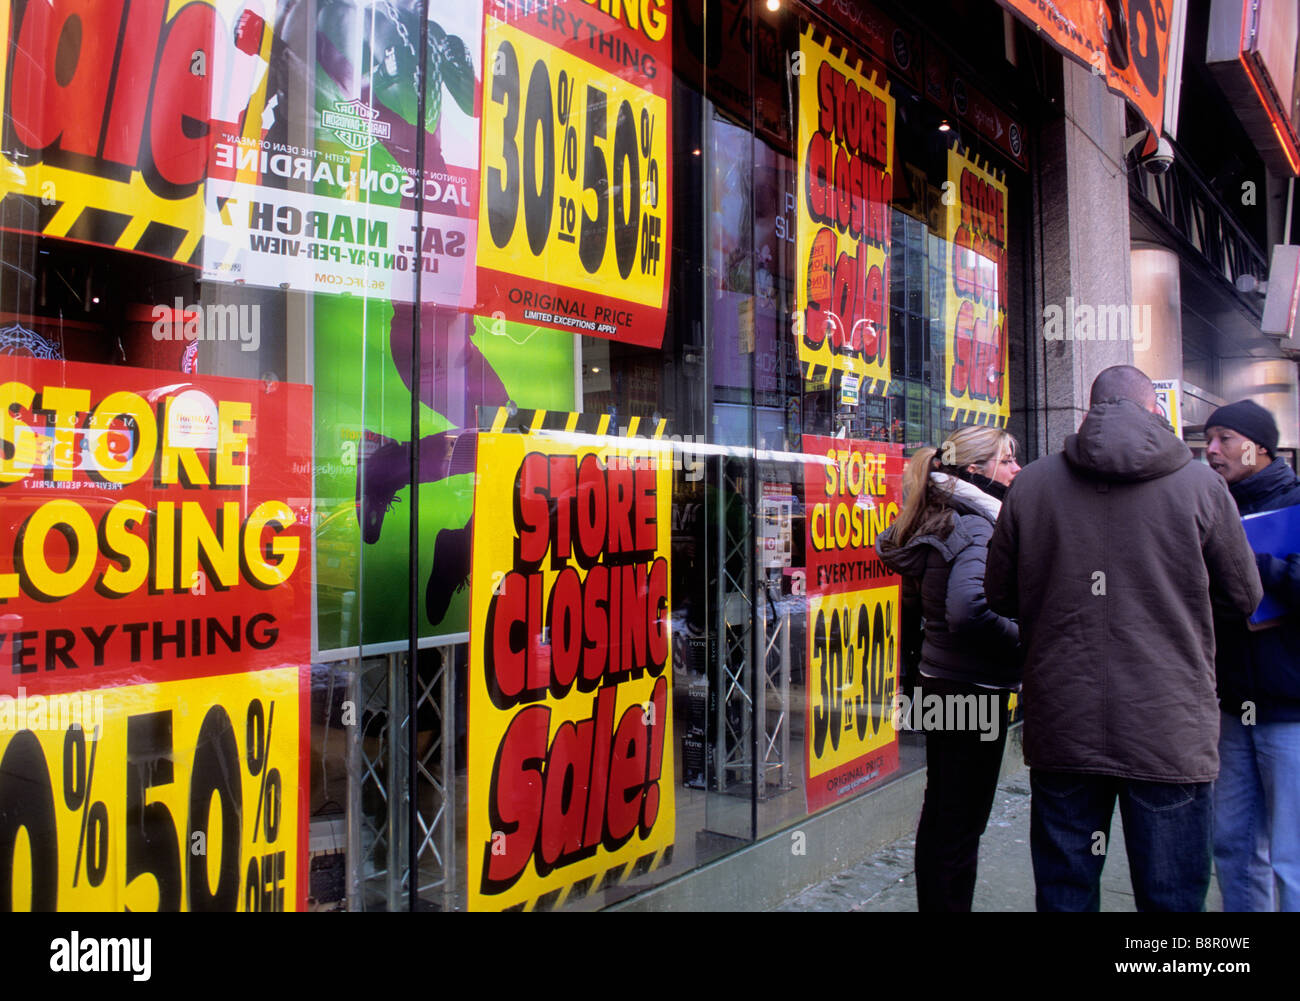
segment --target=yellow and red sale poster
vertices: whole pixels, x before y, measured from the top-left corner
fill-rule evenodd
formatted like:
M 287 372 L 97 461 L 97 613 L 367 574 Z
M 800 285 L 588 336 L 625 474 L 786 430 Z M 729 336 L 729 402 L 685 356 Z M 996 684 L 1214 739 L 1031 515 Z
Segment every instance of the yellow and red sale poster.
M 880 392 L 890 378 L 889 347 L 889 275 L 895 103 L 884 80 L 864 76 L 859 67 L 833 51 L 828 40 L 818 41 L 812 27 L 801 36 L 798 108 L 798 157 L 796 318 L 793 330 L 807 380 L 824 384 L 834 370 L 854 374 L 865 381 L 864 392 Z
M 311 429 L 299 417 L 312 408 L 310 387 L 11 357 L 0 391 L 0 657 L 8 669 L 0 673 L 0 909 L 81 910 L 287 910 L 305 904 L 307 698 L 311 601 Z
M 641 0 L 635 3 L 553 0 L 548 4 L 506 0 L 485 8 L 480 218 L 477 253 L 481 314 L 651 347 L 661 345 L 666 315 L 672 243 L 671 137 L 672 36 L 669 0 Z
M 266 66 L 257 53 L 239 48 L 240 17 L 275 22 L 277 0 L 94 0 L 45 0 L 39 3 L 0 0 L 0 101 L 4 114 L 4 142 L 0 146 L 0 227 L 121 249 L 196 266 L 202 265 L 205 221 L 204 188 L 215 133 L 245 117 L 255 129 L 261 114 L 245 115 L 249 103 L 266 90 Z
M 859 791 L 898 769 L 898 745 L 891 712 L 899 676 L 900 580 L 874 553 L 875 537 L 897 518 L 903 465 L 902 446 L 872 442 L 804 436 L 804 452 L 817 458 L 805 464 L 807 583 L 808 686 L 805 728 L 805 787 L 808 810 L 813 812 Z
M 479 438 L 472 578 L 468 747 L 469 907 L 480 910 L 550 908 L 661 864 L 672 847 L 675 826 L 670 623 L 671 453 L 650 447 L 577 444 L 570 437 L 492 433 Z
M 1007 310 L 1007 188 L 1002 176 L 950 148 L 948 152 L 948 178 L 943 199 L 946 205 L 944 235 L 950 259 L 945 269 L 945 406 L 954 422 L 1006 425 L 1010 413 L 1009 393 Z

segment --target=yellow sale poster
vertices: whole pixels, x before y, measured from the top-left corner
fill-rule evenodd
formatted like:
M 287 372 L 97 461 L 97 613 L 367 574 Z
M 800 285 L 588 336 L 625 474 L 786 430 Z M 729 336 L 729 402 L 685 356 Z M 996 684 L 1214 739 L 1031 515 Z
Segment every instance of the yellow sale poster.
M 863 76 L 860 69 L 815 39 L 811 27 L 801 36 L 798 111 L 798 178 L 796 308 L 795 332 L 800 360 L 808 381 L 824 384 L 835 370 L 859 376 L 865 393 L 880 393 L 889 379 L 889 267 L 895 103 L 884 82 Z
M 1160 416 L 1169 422 L 1175 434 L 1181 438 L 1182 434 L 1181 411 L 1181 380 L 1155 380 L 1153 384 L 1156 391 L 1157 402 Z
M 558 905 L 660 864 L 671 847 L 675 829 L 670 612 L 671 454 L 651 441 L 588 438 L 580 445 L 569 435 L 486 433 L 479 440 L 472 574 L 468 747 L 469 906 L 472 910 L 533 909 Z
M 43 695 L 25 691 L 0 697 L 0 909 L 19 911 L 287 911 L 303 907 L 306 881 L 299 869 L 306 829 L 305 800 L 298 794 L 305 777 L 306 672 L 289 667 L 229 675 Z
M 899 586 L 895 584 L 861 590 L 808 595 L 810 683 L 808 689 L 808 717 L 811 723 L 807 745 L 807 803 L 814 811 L 898 769 L 898 742 L 891 714 L 897 683 L 897 648 L 895 638 L 899 633 Z
M 950 148 L 948 152 L 948 176 L 942 197 L 946 206 L 944 237 L 950 258 L 946 270 L 945 344 L 945 406 L 955 422 L 1006 425 L 1010 413 L 1007 328 L 1007 188 L 1001 176 Z
M 0 674 L 0 910 L 296 910 L 306 906 L 307 698 L 311 603 L 311 428 L 294 416 L 312 412 L 310 387 L 190 374 L 10 356 L 0 396 L 0 653 L 7 664 Z
M 639 4 L 556 4 L 527 18 L 499 5 L 485 4 L 480 212 L 477 251 L 482 312 L 515 321 L 657 348 L 662 342 L 672 259 L 671 162 L 672 4 L 644 1 Z

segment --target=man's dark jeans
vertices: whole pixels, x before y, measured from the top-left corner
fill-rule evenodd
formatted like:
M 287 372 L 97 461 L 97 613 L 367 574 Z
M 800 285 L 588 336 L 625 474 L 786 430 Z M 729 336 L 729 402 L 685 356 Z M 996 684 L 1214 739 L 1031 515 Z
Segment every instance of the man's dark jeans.
M 1142 911 L 1203 911 L 1210 878 L 1213 819 L 1212 783 L 1163 783 L 1092 774 L 1031 769 L 1031 846 L 1038 911 L 1098 911 L 1100 906 L 1100 881 L 1115 803 L 1118 797 L 1137 910 Z

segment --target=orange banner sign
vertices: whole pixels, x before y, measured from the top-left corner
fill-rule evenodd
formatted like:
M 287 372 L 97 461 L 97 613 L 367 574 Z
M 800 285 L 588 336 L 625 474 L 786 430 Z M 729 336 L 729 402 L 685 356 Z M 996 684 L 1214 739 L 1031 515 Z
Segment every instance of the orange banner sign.
M 1000 0 L 1004 5 L 1040 31 L 1055 48 L 1091 67 L 1095 75 L 1104 75 L 1108 88 L 1128 99 L 1156 134 L 1162 131 L 1172 4 L 1162 0 L 1059 0 L 1047 5 L 1038 0 Z

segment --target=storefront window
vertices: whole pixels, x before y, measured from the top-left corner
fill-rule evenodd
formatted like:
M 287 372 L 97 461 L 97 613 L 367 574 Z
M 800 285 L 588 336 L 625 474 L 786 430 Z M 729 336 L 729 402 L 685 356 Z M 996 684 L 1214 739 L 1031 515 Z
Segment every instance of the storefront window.
M 786 4 L 776 13 L 739 0 L 465 0 L 224 0 L 4 3 L 0 240 L 0 621 L 13 655 L 0 695 L 0 860 L 13 859 L 0 901 L 17 909 L 395 909 L 593 908 L 608 906 L 920 766 L 919 739 L 895 731 L 892 708 L 900 684 L 899 583 L 875 558 L 871 542 L 896 514 L 905 457 L 960 423 L 1008 423 L 1028 198 L 1020 127 L 927 35 L 870 6 Z

